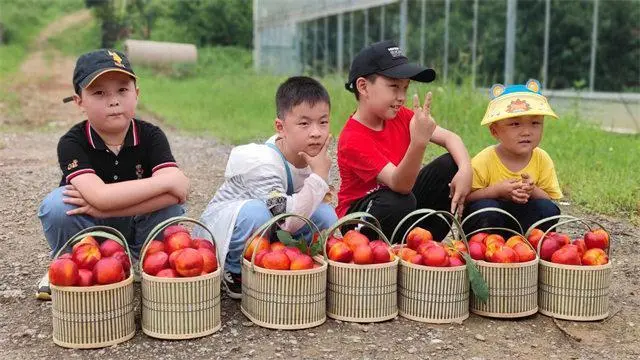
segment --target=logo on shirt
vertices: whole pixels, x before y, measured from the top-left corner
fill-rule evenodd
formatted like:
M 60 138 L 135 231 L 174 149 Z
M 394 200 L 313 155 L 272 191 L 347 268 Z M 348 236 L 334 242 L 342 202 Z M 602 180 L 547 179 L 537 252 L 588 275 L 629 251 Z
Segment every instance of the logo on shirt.
M 527 102 L 526 100 L 522 100 L 518 99 L 513 101 L 507 106 L 506 112 L 512 113 L 516 113 L 523 112 L 530 110 L 530 106 Z
M 143 169 L 141 164 L 138 164 L 135 166 L 136 170 L 136 175 L 138 179 L 142 179 L 143 173 L 144 173 L 144 169 Z
M 67 169 L 67 170 L 71 170 L 77 167 L 78 167 L 78 161 L 79 160 L 75 159 L 70 163 L 68 164 Z

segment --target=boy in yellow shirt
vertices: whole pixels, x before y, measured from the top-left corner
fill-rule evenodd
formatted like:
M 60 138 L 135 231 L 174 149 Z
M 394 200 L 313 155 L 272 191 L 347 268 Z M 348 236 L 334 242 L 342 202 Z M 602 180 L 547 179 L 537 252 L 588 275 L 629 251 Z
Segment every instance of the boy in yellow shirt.
M 517 219 L 525 232 L 532 224 L 541 219 L 560 214 L 559 207 L 552 201 L 563 197 L 557 178 L 553 161 L 545 151 L 538 147 L 542 137 L 545 115 L 557 118 L 546 99 L 540 92 L 540 83 L 536 80 L 531 79 L 524 85 L 504 86 L 498 83 L 491 88 L 492 100 L 489 104 L 481 125 L 488 125 L 492 135 L 499 142 L 480 151 L 472 160 L 473 176 L 471 193 L 467 198 L 468 203 L 465 208 L 465 217 L 478 210 L 488 207 L 496 207 L 507 211 Z M 465 225 L 465 233 L 484 227 L 506 227 L 517 230 L 517 226 L 504 215 L 496 212 L 488 212 L 474 216 Z M 550 221 L 539 228 L 545 230 L 555 222 Z

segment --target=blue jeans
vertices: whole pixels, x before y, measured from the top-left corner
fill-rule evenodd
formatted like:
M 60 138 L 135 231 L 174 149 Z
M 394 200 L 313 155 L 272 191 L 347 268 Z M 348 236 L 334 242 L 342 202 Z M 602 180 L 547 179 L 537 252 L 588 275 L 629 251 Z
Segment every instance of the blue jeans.
M 271 219 L 273 215 L 267 207 L 265 203 L 259 200 L 251 200 L 244 204 L 238 215 L 230 241 L 226 261 L 225 269 L 230 272 L 237 274 L 241 273 L 241 268 L 240 263 L 245 243 L 254 232 L 259 227 Z M 314 213 L 311 215 L 310 220 L 321 230 L 327 229 L 337 222 L 337 216 L 334 209 L 331 205 L 325 203 L 321 203 Z M 306 225 L 293 234 L 293 238 L 303 237 L 309 242 L 312 236 L 311 229 Z
M 522 227 L 522 231 L 526 232 L 531 225 L 542 219 L 560 214 L 560 210 L 556 204 L 552 201 L 547 199 L 531 199 L 525 204 L 519 204 L 508 201 L 493 199 L 482 199 L 466 204 L 464 213 L 464 217 L 480 209 L 490 207 L 495 207 L 505 210 L 516 218 Z M 488 227 L 499 227 L 508 228 L 513 230 L 519 232 L 517 225 L 512 220 L 503 214 L 495 212 L 487 212 L 475 216 L 466 222 L 463 229 L 466 234 L 478 229 Z M 557 220 L 547 222 L 539 226 L 540 230 L 546 231 L 551 226 L 558 222 Z M 514 234 L 502 234 L 509 237 Z
M 148 214 L 124 217 L 119 217 L 100 219 L 91 217 L 87 215 L 67 215 L 66 212 L 75 208 L 77 206 L 64 203 L 63 198 L 64 187 L 58 187 L 49 193 L 42 202 L 38 211 L 38 216 L 42 224 L 46 239 L 52 251 L 51 257 L 55 255 L 73 235 L 88 227 L 99 225 L 113 227 L 122 233 L 126 238 L 134 259 L 138 259 L 140 250 L 150 231 L 159 223 L 169 218 L 182 215 L 186 212 L 181 205 L 173 205 Z

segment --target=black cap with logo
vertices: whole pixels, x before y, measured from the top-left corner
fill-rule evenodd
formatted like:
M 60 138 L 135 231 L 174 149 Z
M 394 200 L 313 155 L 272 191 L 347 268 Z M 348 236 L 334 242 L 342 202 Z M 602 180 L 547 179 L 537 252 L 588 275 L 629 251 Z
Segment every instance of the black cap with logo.
M 73 76 L 73 85 L 76 94 L 80 94 L 81 89 L 88 87 L 97 77 L 107 72 L 116 71 L 131 75 L 135 80 L 136 76 L 129 61 L 123 53 L 119 51 L 111 49 L 100 49 L 83 54 L 77 60 Z M 66 103 L 73 100 L 73 97 L 68 97 L 62 100 Z
M 386 40 L 369 45 L 359 52 L 354 59 L 351 65 L 348 81 L 345 85 L 346 89 L 352 92 L 355 92 L 355 82 L 357 78 L 373 74 L 380 74 L 390 78 L 401 79 L 409 79 L 421 82 L 430 82 L 434 80 L 436 75 L 435 71 L 432 69 L 409 63 L 408 59 L 394 41 Z

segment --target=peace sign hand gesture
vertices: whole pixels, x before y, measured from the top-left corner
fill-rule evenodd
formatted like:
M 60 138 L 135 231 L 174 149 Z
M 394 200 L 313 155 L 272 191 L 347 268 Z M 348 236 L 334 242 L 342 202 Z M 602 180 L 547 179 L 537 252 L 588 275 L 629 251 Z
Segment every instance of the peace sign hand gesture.
M 421 107 L 418 95 L 416 93 L 413 98 L 413 107 L 414 115 L 410 122 L 410 130 L 411 142 L 425 146 L 430 140 L 432 135 L 435 130 L 437 125 L 431 115 L 431 107 L 432 93 L 428 92 L 425 96 L 424 104 Z

